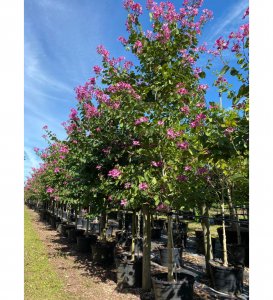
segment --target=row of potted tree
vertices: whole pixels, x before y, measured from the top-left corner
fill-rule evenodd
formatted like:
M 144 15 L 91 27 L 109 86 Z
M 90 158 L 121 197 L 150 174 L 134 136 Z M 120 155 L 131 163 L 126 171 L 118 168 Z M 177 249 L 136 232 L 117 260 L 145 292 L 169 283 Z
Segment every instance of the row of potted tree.
M 141 210 L 143 217 L 143 235 L 142 286 L 143 290 L 151 290 L 150 260 L 151 248 L 151 210 L 162 210 L 168 212 L 168 269 L 167 280 L 171 286 L 179 279 L 175 273 L 173 262 L 172 211 L 186 208 L 201 210 L 207 272 L 218 284 L 211 271 L 217 267 L 212 262 L 212 247 L 209 218 L 211 206 L 217 203 L 222 207 L 223 269 L 228 270 L 224 208 L 227 202 L 233 218 L 240 245 L 240 227 L 233 207 L 241 201 L 248 202 L 248 102 L 249 98 L 248 81 L 248 24 L 243 24 L 237 32 L 232 32 L 227 39 L 220 37 L 212 50 L 198 44 L 198 38 L 204 25 L 213 15 L 208 9 L 201 10 L 202 1 L 185 1 L 178 12 L 170 1 L 162 2 L 147 1 L 146 7 L 150 17 L 151 28 L 143 28 L 141 21 L 142 6 L 132 0 L 126 0 L 123 6 L 129 11 L 126 23 L 128 37 L 118 37 L 126 49 L 135 55 L 137 63 L 125 60 L 124 57 L 111 58 L 109 52 L 102 46 L 98 46 L 97 51 L 102 57 L 102 65 L 93 67 L 95 75 L 83 85 L 76 88 L 77 108 L 72 108 L 68 121 L 63 123 L 67 133 L 67 139 L 61 140 L 45 126 L 48 147 L 44 150 L 34 149 L 44 162 L 35 170 L 25 184 L 25 198 L 40 201 L 52 201 L 72 206 L 76 209 L 80 207 L 90 207 L 90 214 L 101 216 L 101 229 L 106 226 L 106 212 L 108 208 Z M 203 83 L 214 62 L 220 60 L 224 65 L 218 72 L 214 84 L 219 90 L 220 102 L 211 101 L 207 102 L 205 97 L 208 85 Z M 203 68 L 197 67 L 199 58 L 211 56 Z M 224 109 L 221 99 L 224 95 L 231 105 Z M 236 82 L 234 89 L 226 78 Z M 249 14 L 246 10 L 243 19 Z M 134 228 L 133 243 L 136 237 Z M 105 238 L 103 229 L 101 239 Z

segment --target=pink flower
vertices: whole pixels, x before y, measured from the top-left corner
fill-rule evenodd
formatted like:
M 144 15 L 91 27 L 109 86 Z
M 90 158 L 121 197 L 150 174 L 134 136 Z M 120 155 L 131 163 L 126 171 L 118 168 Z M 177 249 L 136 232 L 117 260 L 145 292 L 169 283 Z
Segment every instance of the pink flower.
M 161 126 L 164 125 L 164 121 L 158 121 L 157 124 Z
M 202 175 L 208 172 L 208 169 L 205 167 L 201 167 L 197 169 L 197 175 Z
M 249 24 L 245 24 L 240 26 L 240 30 L 243 31 L 243 37 L 250 35 L 249 34 Z
M 208 89 L 208 85 L 206 84 L 201 84 L 198 86 L 198 90 L 207 90 Z
M 34 151 L 37 153 L 38 153 L 40 149 L 36 147 L 34 147 Z
M 153 161 L 151 161 L 151 165 L 155 167 L 161 167 L 162 165 L 162 161 L 157 161 L 159 162 Z
M 134 45 L 134 47 L 136 50 L 138 54 L 142 52 L 142 48 L 143 46 L 141 41 L 137 40 Z
M 189 143 L 186 141 L 182 142 L 177 143 L 177 147 L 183 150 L 187 150 L 189 147 Z
M 186 171 L 188 171 L 192 170 L 192 167 L 187 165 L 187 166 L 184 167 L 185 172 Z
M 139 146 L 140 144 L 141 143 L 137 140 L 133 140 L 133 145 L 135 146 Z
M 189 93 L 188 92 L 187 89 L 183 88 L 179 88 L 181 89 L 177 90 L 177 93 L 181 95 L 185 95 Z
M 147 190 L 149 186 L 148 185 L 146 182 L 141 182 L 143 183 L 140 183 L 138 187 L 139 187 L 140 190 Z
M 245 12 L 243 16 L 243 19 L 245 19 L 245 17 L 249 15 L 249 7 L 248 7 Z
M 240 45 L 238 43 L 234 43 L 231 50 L 233 52 L 239 52 L 240 49 Z
M 121 206 L 126 206 L 128 203 L 127 199 L 122 199 L 120 203 Z
M 188 106 L 184 106 L 180 108 L 180 111 L 184 113 L 186 114 L 184 115 L 188 115 L 190 111 L 189 107 Z
M 229 41 L 226 41 L 221 37 L 216 40 L 215 45 L 216 45 L 218 50 L 224 50 L 228 48 Z
M 57 166 L 54 170 L 54 173 L 56 173 L 60 172 L 60 170 Z
M 77 113 L 78 113 L 76 109 L 72 108 L 70 113 L 69 116 L 70 119 L 75 120 L 77 119 Z
M 89 119 L 93 117 L 99 116 L 101 114 L 98 111 L 98 110 L 95 106 L 91 105 L 88 103 L 84 103 L 84 109 L 86 116 L 87 119 Z
M 42 129 L 45 130 L 49 129 L 48 128 L 47 124 L 46 126 L 45 124 Z
M 47 193 L 53 193 L 54 191 L 54 189 L 50 187 L 49 186 L 46 190 Z
M 126 189 L 130 189 L 131 187 L 131 183 L 130 182 L 126 182 L 124 185 L 125 190 Z
M 101 73 L 102 69 L 102 68 L 96 65 L 96 66 L 93 67 L 93 72 L 94 70 L 95 74 L 99 75 Z
M 200 102 L 196 104 L 196 107 L 203 108 L 205 107 L 205 103 L 204 102 Z
M 169 209 L 169 207 L 163 203 L 160 203 L 156 208 L 157 211 L 165 211 Z
M 224 77 L 220 76 L 219 76 L 215 83 L 216 87 L 217 86 L 221 84 L 226 84 L 227 82 L 227 81 Z
M 235 130 L 235 129 L 231 127 L 227 127 L 229 128 L 226 128 L 224 132 L 226 136 L 227 135 L 228 135 L 234 132 Z
M 101 165 L 97 165 L 96 168 L 98 170 L 99 170 L 103 167 Z
M 103 60 L 108 62 L 109 60 L 109 56 L 110 54 L 108 50 L 107 51 L 103 45 L 99 45 L 97 48 L 97 53 L 103 56 Z
M 177 175 L 177 180 L 183 182 L 187 181 L 188 179 L 188 177 L 184 175 L 179 175 L 178 177 Z
M 118 169 L 113 169 L 108 172 L 108 176 L 115 178 L 117 178 L 121 175 L 121 171 Z
M 147 122 L 150 120 L 146 117 L 142 117 L 136 120 L 135 121 L 135 125 L 141 124 L 142 123 Z
M 121 36 L 117 39 L 124 45 L 125 45 L 129 42 L 123 37 Z

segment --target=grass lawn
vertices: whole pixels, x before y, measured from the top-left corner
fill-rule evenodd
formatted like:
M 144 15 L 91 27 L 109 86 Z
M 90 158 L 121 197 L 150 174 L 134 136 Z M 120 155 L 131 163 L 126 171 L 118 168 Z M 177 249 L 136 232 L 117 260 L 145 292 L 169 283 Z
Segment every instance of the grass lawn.
M 69 296 L 64 294 L 63 288 L 63 284 L 62 282 L 48 260 L 47 252 L 44 246 L 33 227 L 29 213 L 25 207 L 24 218 L 24 274 L 25 300 L 62 300 L 69 299 Z
M 195 230 L 198 229 L 202 230 L 202 228 L 201 224 L 197 222 L 189 221 L 188 224 L 188 232 L 189 236 L 195 236 Z M 210 226 L 211 236 L 214 237 L 218 237 L 217 228 L 222 226 L 220 225 L 212 225 Z

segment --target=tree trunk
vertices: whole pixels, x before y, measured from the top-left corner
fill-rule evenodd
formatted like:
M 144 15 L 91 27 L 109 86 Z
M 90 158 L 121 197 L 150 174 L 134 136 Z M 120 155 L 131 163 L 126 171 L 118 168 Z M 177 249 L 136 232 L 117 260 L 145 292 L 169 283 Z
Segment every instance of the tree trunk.
M 106 217 L 106 211 L 104 211 L 101 213 L 100 224 L 100 236 L 103 241 L 106 241 L 106 220 L 107 222 Z
M 136 212 L 134 209 L 132 216 L 132 242 L 131 249 L 132 259 L 130 260 L 134 261 L 135 259 L 135 249 L 136 233 Z
M 151 288 L 151 270 L 150 265 L 151 245 L 151 233 L 150 214 L 149 205 L 144 203 L 142 208 L 143 214 L 143 258 L 142 279 L 142 289 L 145 291 L 149 291 Z
M 221 206 L 222 220 L 223 236 L 223 265 L 227 267 L 228 266 L 227 251 L 226 237 L 225 222 L 225 215 L 224 198 L 224 189 L 222 189 L 222 201 Z
M 167 242 L 168 256 L 168 281 L 171 282 L 174 280 L 173 271 L 173 242 L 172 225 L 172 216 L 171 212 L 168 216 L 168 238 Z
M 230 211 L 232 217 L 232 221 L 235 221 L 233 222 L 232 223 L 232 227 L 237 233 L 237 243 L 238 245 L 241 244 L 241 237 L 239 221 L 238 215 L 235 210 L 233 205 L 232 198 L 232 192 L 231 188 L 228 188 L 227 191 L 228 199 L 228 203 Z

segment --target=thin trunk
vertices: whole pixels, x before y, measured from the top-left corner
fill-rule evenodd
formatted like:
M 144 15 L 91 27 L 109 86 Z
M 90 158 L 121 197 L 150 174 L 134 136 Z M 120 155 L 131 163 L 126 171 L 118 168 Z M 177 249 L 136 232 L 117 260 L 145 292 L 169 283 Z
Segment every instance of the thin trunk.
M 227 267 L 228 266 L 227 251 L 226 237 L 225 222 L 225 215 L 224 198 L 224 188 L 222 188 L 222 201 L 221 206 L 222 220 L 223 236 L 223 265 Z
M 227 191 L 228 199 L 228 203 L 230 211 L 232 217 L 232 221 L 235 221 L 233 222 L 232 223 L 232 227 L 237 233 L 237 243 L 238 245 L 241 244 L 241 240 L 240 227 L 239 223 L 238 214 L 236 214 L 235 208 L 234 208 L 232 200 L 232 192 L 231 188 L 228 188 Z
M 142 279 L 142 289 L 145 291 L 149 291 L 151 288 L 151 270 L 150 265 L 151 245 L 151 233 L 150 214 L 149 205 L 144 203 L 142 208 L 143 214 L 143 258 Z
M 86 235 L 88 235 L 89 227 L 89 216 L 87 219 L 86 231 Z M 89 215 L 90 212 L 90 207 L 88 204 L 88 208 L 87 211 Z
M 205 241 L 206 239 L 206 246 L 205 250 L 206 256 L 205 254 L 206 267 L 206 271 L 209 277 L 210 275 L 210 270 L 209 261 L 213 259 L 212 241 L 210 229 L 209 212 L 209 208 L 206 204 L 205 209 L 205 217 L 204 221 L 206 230 Z
M 135 251 L 136 235 L 136 212 L 134 209 L 132 216 L 132 239 L 131 252 L 132 256 L 131 260 L 134 261 L 135 261 Z
M 106 211 L 104 211 L 101 213 L 100 224 L 100 235 L 102 240 L 105 241 L 106 241 L 106 217 L 107 219 L 106 215 Z
M 168 256 L 168 281 L 170 282 L 174 281 L 173 270 L 173 242 L 172 225 L 172 214 L 169 214 L 168 217 L 168 238 L 167 242 Z

